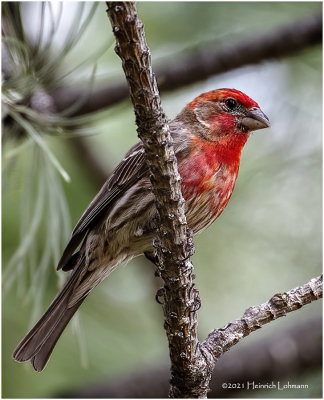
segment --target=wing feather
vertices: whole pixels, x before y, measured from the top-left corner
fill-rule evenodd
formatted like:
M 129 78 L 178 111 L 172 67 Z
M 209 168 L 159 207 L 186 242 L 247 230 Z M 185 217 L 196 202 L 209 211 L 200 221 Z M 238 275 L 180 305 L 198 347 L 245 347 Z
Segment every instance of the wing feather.
M 147 173 L 147 167 L 145 161 L 145 155 L 143 146 L 141 142 L 139 142 L 131 148 L 122 161 L 116 168 L 110 177 L 105 183 L 83 214 L 73 230 L 70 240 L 67 245 L 59 262 L 57 269 L 63 268 L 81 242 L 88 231 L 96 222 L 98 218 L 108 211 L 113 203 L 124 194 L 126 190 Z

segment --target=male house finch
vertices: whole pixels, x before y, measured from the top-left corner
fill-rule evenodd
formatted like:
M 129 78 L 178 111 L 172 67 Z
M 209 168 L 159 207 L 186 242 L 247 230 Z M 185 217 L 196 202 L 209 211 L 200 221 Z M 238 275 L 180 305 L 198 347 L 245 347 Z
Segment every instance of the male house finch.
M 56 343 L 67 324 L 91 290 L 113 271 L 119 265 L 143 253 L 154 254 L 153 241 L 156 230 L 155 220 L 157 212 L 153 195 L 143 146 L 141 142 L 131 148 L 95 197 L 78 222 L 57 267 L 65 271 L 72 270 L 69 278 L 44 315 L 18 346 L 13 356 L 19 362 L 30 360 L 35 370 L 39 371 L 44 368 Z M 189 103 L 169 125 L 178 162 L 178 168 L 182 181 L 182 192 L 186 202 L 186 215 L 188 224 L 194 234 L 199 233 L 213 222 L 222 212 L 230 199 L 238 174 L 241 153 L 251 131 L 269 127 L 269 121 L 256 102 L 240 91 L 233 89 L 219 89 L 202 94 Z M 80 244 L 80 249 L 75 251 Z

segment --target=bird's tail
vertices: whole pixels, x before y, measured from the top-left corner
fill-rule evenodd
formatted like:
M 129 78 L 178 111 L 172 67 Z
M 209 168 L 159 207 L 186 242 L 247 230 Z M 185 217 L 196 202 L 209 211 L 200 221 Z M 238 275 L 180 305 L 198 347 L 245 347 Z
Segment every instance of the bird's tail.
M 20 343 L 17 347 L 13 354 L 13 358 L 19 362 L 30 360 L 35 370 L 39 371 L 43 370 L 52 352 L 55 345 L 62 333 L 64 329 L 84 300 L 86 295 L 71 306 L 69 304 L 69 300 L 80 278 L 82 268 L 84 263 L 82 258 L 77 266 L 74 270 L 62 289 L 53 301 L 43 316 Z

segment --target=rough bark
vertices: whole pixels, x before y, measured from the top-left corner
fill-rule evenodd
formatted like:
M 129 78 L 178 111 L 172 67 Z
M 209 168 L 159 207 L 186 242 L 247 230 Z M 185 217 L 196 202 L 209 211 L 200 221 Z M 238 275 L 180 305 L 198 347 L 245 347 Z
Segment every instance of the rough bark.
M 195 83 L 211 76 L 229 71 L 247 65 L 258 64 L 265 61 L 278 59 L 293 55 L 297 52 L 322 42 L 322 15 L 316 15 L 279 28 L 272 32 L 248 39 L 231 46 L 226 45 L 222 47 L 214 46 L 199 50 L 181 60 L 168 60 L 160 67 L 156 69 L 156 74 L 160 91 L 171 91 L 189 84 Z M 128 86 L 122 82 L 114 85 L 95 89 L 90 93 L 82 106 L 75 111 L 75 115 L 82 115 L 104 109 L 128 98 Z M 84 93 L 86 89 L 69 87 L 64 87 L 56 90 L 52 93 L 58 111 L 65 110 L 81 98 L 85 98 Z
M 108 8 L 108 13 L 116 39 L 116 52 L 121 58 L 123 67 L 130 89 L 130 94 L 135 112 L 138 135 L 143 142 L 146 155 L 146 160 L 151 173 L 151 181 L 159 215 L 158 228 L 158 236 L 155 243 L 157 252 L 159 273 L 164 281 L 163 304 L 166 331 L 169 343 L 172 375 L 170 393 L 170 397 L 196 397 L 202 391 L 200 386 L 198 394 L 196 381 L 197 375 L 203 374 L 206 366 L 202 357 L 197 357 L 196 351 L 198 346 L 196 309 L 196 292 L 193 288 L 193 267 L 190 261 L 190 256 L 193 251 L 193 244 L 186 223 L 186 219 L 184 211 L 184 201 L 181 191 L 181 181 L 177 168 L 177 163 L 166 118 L 161 106 L 157 84 L 153 74 L 150 59 L 150 53 L 146 43 L 142 22 L 137 17 L 135 6 L 133 2 L 107 2 Z M 206 394 L 209 382 L 204 383 Z

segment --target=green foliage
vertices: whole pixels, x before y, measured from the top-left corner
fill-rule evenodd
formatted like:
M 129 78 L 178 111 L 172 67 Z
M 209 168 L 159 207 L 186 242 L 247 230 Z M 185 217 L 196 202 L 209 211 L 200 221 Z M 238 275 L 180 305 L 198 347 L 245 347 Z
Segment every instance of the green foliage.
M 39 315 L 43 294 L 47 287 L 50 266 L 58 261 L 62 248 L 70 233 L 71 228 L 65 195 L 60 180 L 60 176 L 67 182 L 71 181 L 69 175 L 48 143 L 49 136 L 57 136 L 62 139 L 77 134 L 88 134 L 87 126 L 92 118 L 68 118 L 69 114 L 83 103 L 88 92 L 68 109 L 61 113 L 54 113 L 56 107 L 49 93 L 67 79 L 71 79 L 74 73 L 90 64 L 92 71 L 87 80 L 88 90 L 92 87 L 96 69 L 96 61 L 107 46 L 95 48 L 93 54 L 71 62 L 70 57 L 82 39 L 98 7 L 98 3 L 89 4 L 85 3 L 78 4 L 65 37 L 58 48 L 54 39 L 59 33 L 64 8 L 62 3 L 55 7 L 53 3 L 42 3 L 25 5 L 18 3 L 3 3 L 4 34 L 3 39 L 3 64 L 4 76 L 2 100 L 3 110 L 2 116 L 4 127 L 4 155 L 3 160 L 5 185 L 13 179 L 11 171 L 21 175 L 20 180 L 21 194 L 20 198 L 19 229 L 20 243 L 4 268 L 4 291 L 11 289 L 14 284 L 18 285 L 20 296 L 34 303 L 34 319 Z M 35 40 L 30 37 L 30 26 L 26 17 L 27 12 L 40 13 L 38 30 Z M 46 241 L 40 246 L 41 239 L 45 234 Z M 5 201 L 10 193 L 9 189 L 5 194 Z

